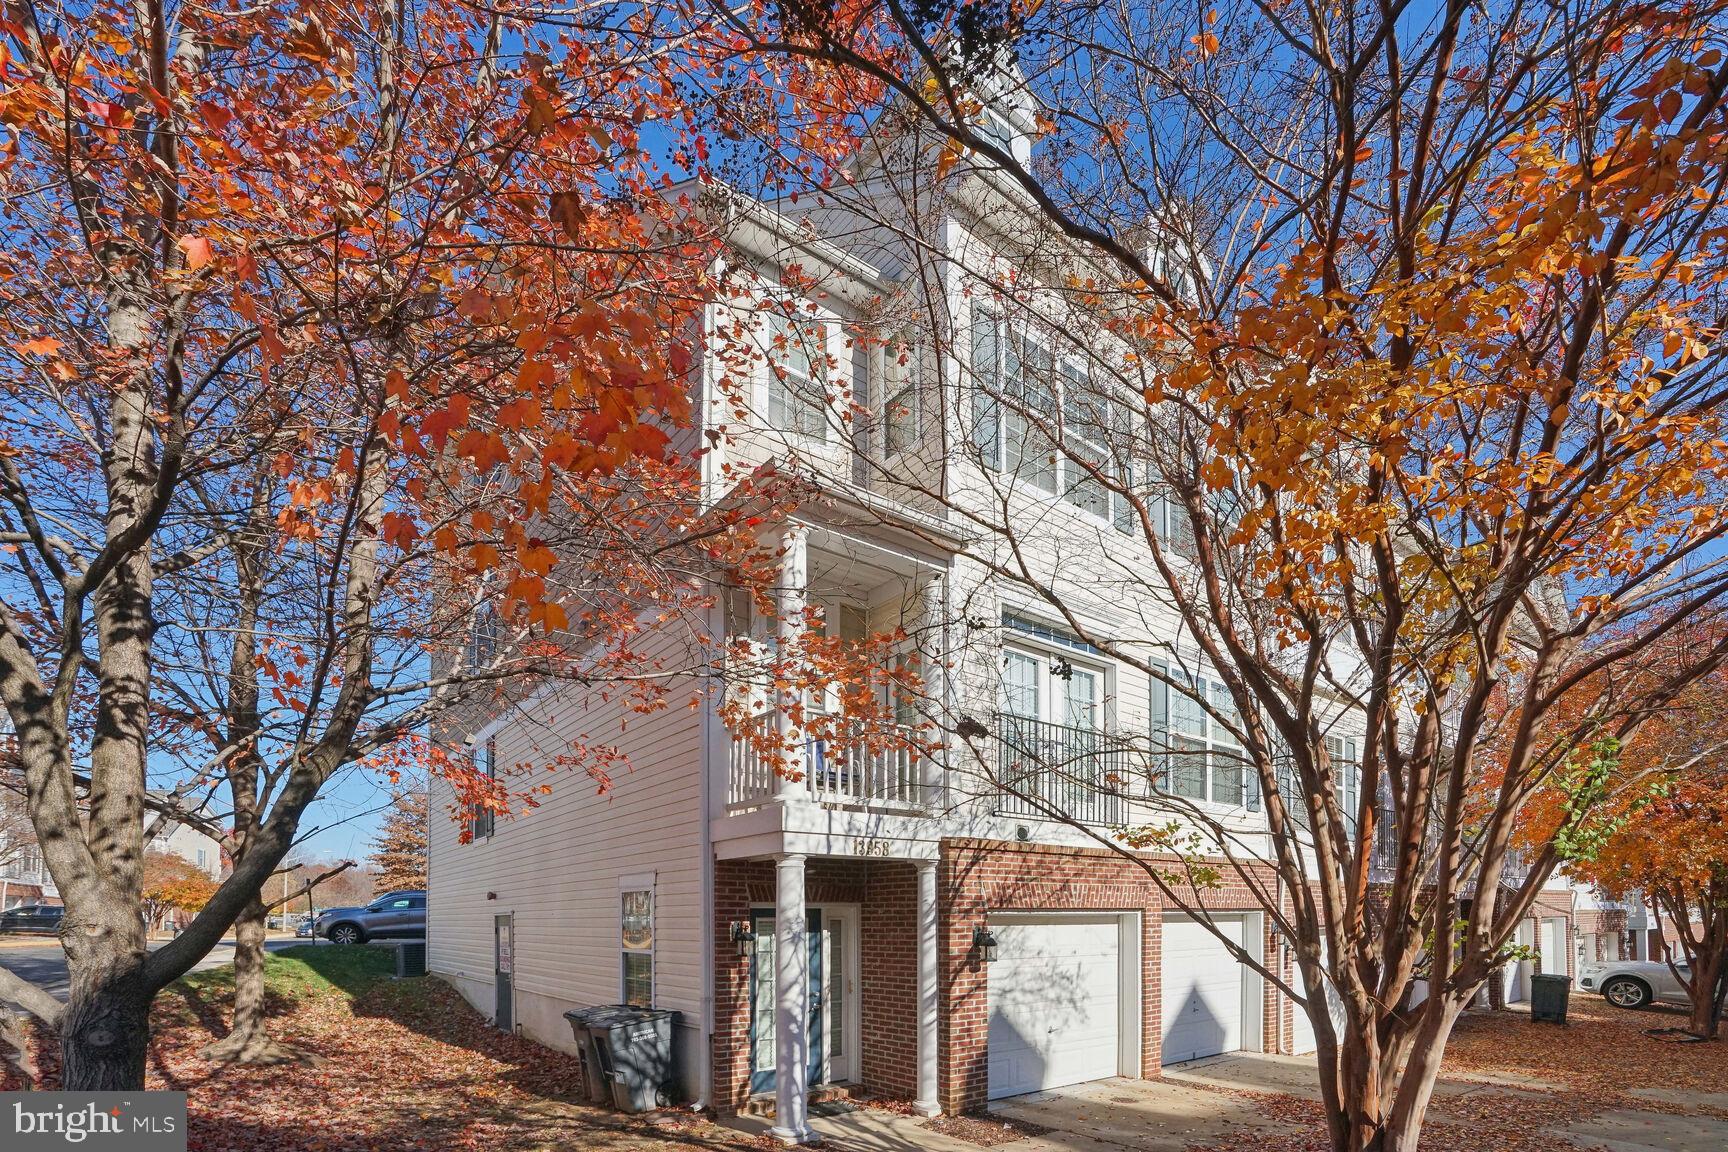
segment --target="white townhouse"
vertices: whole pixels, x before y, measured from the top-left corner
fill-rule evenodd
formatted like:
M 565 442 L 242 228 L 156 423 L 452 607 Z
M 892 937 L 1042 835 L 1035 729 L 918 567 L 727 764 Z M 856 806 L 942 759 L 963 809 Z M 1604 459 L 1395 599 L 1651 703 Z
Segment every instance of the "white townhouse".
M 989 402 L 987 392 L 1063 411 L 1072 436 L 1106 416 L 1077 417 L 1085 365 L 1058 302 L 999 307 L 1000 285 L 1034 279 L 1019 202 L 988 169 L 964 163 L 938 180 L 914 149 L 864 162 L 847 196 L 775 206 L 718 188 L 698 191 L 730 245 L 722 279 L 742 294 L 717 296 L 705 307 L 699 434 L 724 429 L 704 462 L 712 501 L 726 500 L 733 479 L 770 460 L 806 479 L 814 491 L 783 529 L 777 613 L 763 621 L 735 596 L 714 629 L 768 643 L 798 627 L 809 604 L 841 640 L 902 625 L 928 668 L 945 670 L 929 704 L 944 731 L 970 733 L 937 755 L 806 746 L 801 777 L 775 776 L 721 721 L 727 683 L 706 686 L 706 707 L 629 717 L 620 703 L 570 693 L 532 698 L 466 733 L 481 766 L 544 760 L 574 741 L 615 741 L 631 761 L 607 795 L 563 785 L 525 816 L 483 823 L 467 845 L 451 821 L 431 822 L 428 965 L 502 1026 L 568 1049 L 567 1009 L 622 1002 L 674 1009 L 685 1098 L 724 1111 L 772 1103 L 783 1140 L 807 1141 L 807 1093 L 819 1085 L 847 1085 L 912 1100 L 922 1113 L 971 1111 L 996 1098 L 1110 1077 L 1156 1077 L 1161 1065 L 1234 1050 L 1301 1052 L 1314 1046 L 1301 1013 L 1195 920 L 1169 907 L 1141 867 L 1043 812 L 1038 797 L 1102 829 L 1138 817 L 1107 783 L 1127 737 L 1162 731 L 1181 747 L 1164 786 L 1203 808 L 1245 845 L 1265 836 L 1257 783 L 1229 753 L 1229 735 L 1155 678 L 1104 655 L 1025 588 L 992 573 L 991 547 L 960 509 L 1007 507 L 1088 632 L 1157 653 L 1181 648 L 1174 615 L 1139 582 L 1150 561 L 1109 497 L 1015 409 Z M 1288 972 L 1289 956 L 1246 887 L 1227 878 L 1206 901 L 1215 922 L 1249 954 Z M 1021 155 L 1030 149 L 1031 108 L 1008 96 L 984 110 L 987 126 Z M 744 367 L 728 350 L 740 332 L 760 334 L 763 353 Z M 1353 760 L 1356 739 L 1341 722 L 1335 753 Z M 785 711 L 764 706 L 758 722 L 790 727 Z M 1006 795 L 989 780 L 1010 772 L 1021 795 Z

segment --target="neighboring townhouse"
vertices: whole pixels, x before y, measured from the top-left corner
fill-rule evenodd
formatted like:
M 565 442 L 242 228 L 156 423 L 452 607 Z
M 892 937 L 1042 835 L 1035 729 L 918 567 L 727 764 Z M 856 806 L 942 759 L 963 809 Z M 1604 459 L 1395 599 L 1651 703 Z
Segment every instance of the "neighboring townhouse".
M 1575 956 L 1574 972 L 1583 965 L 1609 963 L 1622 960 L 1644 960 L 1652 958 L 1651 917 L 1642 900 L 1634 893 L 1623 899 L 1611 899 L 1591 885 L 1570 881 L 1573 903 Z
M 213 880 L 223 879 L 224 861 L 220 844 L 210 835 L 190 825 L 173 821 L 158 826 L 153 818 L 147 818 L 146 827 L 155 831 L 147 846 L 147 850 L 163 852 L 177 857 L 191 864 Z
M 732 247 L 723 275 L 764 303 L 795 296 L 815 307 L 795 313 L 718 296 L 704 310 L 703 421 L 726 428 L 703 465 L 716 503 L 735 478 L 770 460 L 796 471 L 814 490 L 772 542 L 783 558 L 772 619 L 735 596 L 715 610 L 714 631 L 767 644 L 801 626 L 808 605 L 841 640 L 899 626 L 934 679 L 926 715 L 959 737 L 935 756 L 892 747 L 806 745 L 801 777 L 778 776 L 722 722 L 721 707 L 739 683 L 705 684 L 704 706 L 634 717 L 620 700 L 550 688 L 467 733 L 480 769 L 549 759 L 562 745 L 608 739 L 631 763 L 605 796 L 569 783 L 514 820 L 478 819 L 467 845 L 451 820 L 431 822 L 428 965 L 502 1026 L 568 1049 L 567 1009 L 616 1001 L 674 1009 L 685 1097 L 726 1112 L 771 1098 L 781 1139 L 807 1140 L 806 1091 L 820 1084 L 850 1085 L 914 1101 L 920 1113 L 973 1111 L 991 1099 L 1115 1076 L 1155 1077 L 1161 1065 L 1229 1051 L 1307 1052 L 1314 1043 L 1302 1012 L 1193 918 L 1169 906 L 1143 868 L 989 780 L 1025 761 L 1020 788 L 1101 829 L 1140 819 L 1106 784 L 1122 733 L 1164 732 L 1182 751 L 1159 769 L 1168 785 L 1250 846 L 1267 838 L 1257 782 L 1230 754 L 1229 737 L 1160 681 L 1083 643 L 1055 613 L 983 563 L 963 521 L 938 510 L 968 497 L 1019 501 L 1090 629 L 1144 639 L 1149 655 L 1179 643 L 1177 622 L 1161 602 L 1123 602 L 1106 575 L 1111 564 L 1147 564 L 1106 494 L 1037 450 L 1033 431 L 968 393 L 974 378 L 1044 383 L 1053 405 L 1072 366 L 992 304 L 980 285 L 1020 259 L 1006 231 L 1021 209 L 984 171 L 961 169 L 940 205 L 921 204 L 899 231 L 838 207 L 778 208 L 718 189 L 703 198 Z M 1263 964 L 1291 973 L 1290 955 L 1246 885 L 1229 877 L 1204 897 L 1216 925 Z M 1528 924 L 1530 943 L 1565 955 L 1571 896 L 1563 891 Z M 1007 98 L 984 112 L 1014 150 L 1030 148 L 1031 108 Z M 763 353 L 743 369 L 717 345 L 751 330 L 763 334 Z M 850 344 L 847 333 L 888 324 L 899 345 Z M 787 709 L 764 697 L 755 720 L 791 734 Z M 1341 717 L 1335 755 L 1350 763 L 1359 739 Z M 1054 760 L 1071 767 L 1044 780 L 1036 765 Z
M 47 871 L 41 855 L 32 843 L 13 845 L 0 839 L 0 911 L 27 904 L 60 904 L 59 891 Z

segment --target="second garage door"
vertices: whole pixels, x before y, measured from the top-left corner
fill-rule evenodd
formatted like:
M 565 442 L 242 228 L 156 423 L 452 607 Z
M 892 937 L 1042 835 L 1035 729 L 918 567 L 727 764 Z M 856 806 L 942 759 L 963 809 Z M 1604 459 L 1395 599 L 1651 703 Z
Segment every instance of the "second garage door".
M 1189 916 L 1172 915 L 1163 920 L 1162 965 L 1162 1063 L 1170 1064 L 1240 1049 L 1244 1043 L 1244 969 L 1226 947 L 1207 927 Z M 1238 944 L 1243 943 L 1244 918 L 1214 917 L 1218 928 Z
M 1119 1066 L 1120 1012 L 1119 919 L 1114 917 L 1094 919 L 994 919 L 990 927 L 998 942 L 998 955 L 988 970 L 988 1096 L 995 1099 L 1118 1075 Z

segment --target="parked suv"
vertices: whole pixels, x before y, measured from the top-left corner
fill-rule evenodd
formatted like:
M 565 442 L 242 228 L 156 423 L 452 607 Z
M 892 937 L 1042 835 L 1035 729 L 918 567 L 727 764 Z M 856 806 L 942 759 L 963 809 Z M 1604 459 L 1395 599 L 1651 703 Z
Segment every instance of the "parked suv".
M 0 914 L 0 931 L 56 931 L 60 928 L 65 912 L 64 906 L 33 904 L 16 906 Z
M 1581 966 L 1578 978 L 1579 986 L 1585 990 L 1598 992 L 1611 1003 L 1623 1008 L 1643 1009 L 1658 1001 L 1679 1004 L 1687 1003 L 1687 995 L 1667 962 L 1655 961 L 1622 960 L 1605 963 L 1588 963 Z M 1684 961 L 1676 964 L 1681 973 L 1689 974 L 1689 967 Z
M 328 909 L 318 915 L 313 933 L 338 944 L 360 944 L 372 939 L 403 937 L 415 938 L 424 937 L 426 921 L 426 893 L 422 891 L 398 891 L 384 894 L 365 907 Z

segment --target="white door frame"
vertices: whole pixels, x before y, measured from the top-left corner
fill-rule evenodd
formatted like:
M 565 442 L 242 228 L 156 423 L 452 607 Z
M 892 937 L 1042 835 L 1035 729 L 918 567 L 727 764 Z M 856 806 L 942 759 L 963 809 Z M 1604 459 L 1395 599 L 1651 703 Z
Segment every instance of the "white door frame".
M 824 995 L 824 1081 L 830 1083 L 842 1082 L 855 1083 L 861 1082 L 861 1010 L 860 909 L 858 904 L 812 905 L 821 909 L 824 938 L 824 979 L 831 979 L 833 973 L 838 973 L 844 982 L 845 995 L 843 1029 L 844 1047 L 837 1062 L 831 1047 L 832 996 Z M 831 936 L 827 927 L 834 922 L 844 924 L 842 954 L 837 965 L 830 953 Z
M 832 917 L 847 925 L 843 937 L 841 966 L 845 974 L 847 999 L 843 1034 L 847 1048 L 842 1054 L 843 1067 L 836 1067 L 831 1049 L 831 995 L 822 996 L 822 1083 L 861 1082 L 861 909 L 858 903 L 821 903 L 809 902 L 806 912 L 820 912 L 822 922 L 824 981 L 830 979 L 832 959 L 829 953 L 829 935 L 827 927 Z M 752 903 L 751 908 L 752 919 L 761 913 L 773 918 L 776 910 L 774 904 Z
M 1118 930 L 1117 956 L 1118 976 L 1118 1076 L 1140 1080 L 1143 1076 L 1142 998 L 1145 993 L 1142 978 L 1142 916 L 1139 911 L 1095 910 L 1013 910 L 991 911 L 986 916 L 986 924 L 1045 923 L 1067 921 L 1093 922 L 1115 918 Z
M 1257 970 L 1248 964 L 1237 962 L 1240 972 L 1241 1047 L 1235 1051 L 1265 1052 L 1265 1014 L 1264 979 Z M 1264 912 L 1241 909 L 1207 910 L 1209 918 L 1215 921 L 1227 920 L 1240 922 L 1242 929 L 1240 944 L 1249 957 L 1260 964 L 1265 965 Z M 1162 915 L 1160 927 L 1172 919 L 1190 920 L 1203 925 L 1203 918 L 1186 912 L 1167 908 Z M 1161 1036 L 1166 1024 L 1160 1011 L 1159 1025 Z M 1160 964 L 1164 963 L 1162 944 L 1160 950 Z M 1161 992 L 1163 974 L 1160 970 Z M 1161 1048 L 1160 1063 L 1164 1059 Z

